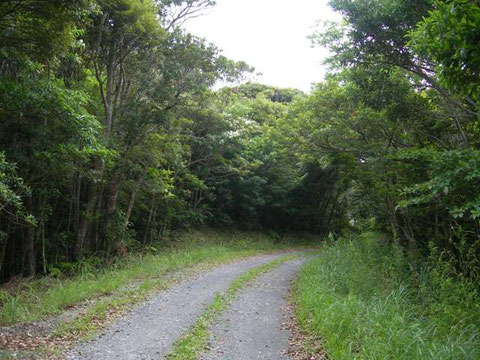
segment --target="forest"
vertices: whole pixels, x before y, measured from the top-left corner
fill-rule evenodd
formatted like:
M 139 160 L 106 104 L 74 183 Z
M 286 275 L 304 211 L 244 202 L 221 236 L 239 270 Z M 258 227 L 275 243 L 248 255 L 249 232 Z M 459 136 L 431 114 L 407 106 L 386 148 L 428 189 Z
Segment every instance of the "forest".
M 478 1 L 385 0 L 371 12 L 371 1 L 332 0 L 330 5 L 343 16 L 344 23 L 332 23 L 311 37 L 313 44 L 330 48 L 330 73 L 310 94 L 249 82 L 216 90 L 213 86 L 220 81 L 240 82 L 254 70 L 250 65 L 225 58 L 215 46 L 186 32 L 180 25 L 215 4 L 208 0 L 48 0 L 6 0 L 0 6 L 0 262 L 1 280 L 46 273 L 93 256 L 104 261 L 164 240 L 177 230 L 203 227 L 258 229 L 276 233 L 309 232 L 323 235 L 374 229 L 389 235 L 409 255 L 413 269 L 418 260 L 432 254 L 452 265 L 453 273 L 479 280 L 480 230 L 480 169 L 479 130 L 480 12 Z
M 5 1 L 0 6 L 1 55 L 0 76 L 1 105 L 0 158 L 1 169 L 0 248 L 1 280 L 6 281 L 18 275 L 28 277 L 68 269 L 75 263 L 93 257 L 104 263 L 113 257 L 143 249 L 150 244 L 160 243 L 176 230 L 206 226 L 283 231 L 296 230 L 322 232 L 339 227 L 342 220 L 336 169 L 311 160 L 301 161 L 304 153 L 294 151 L 284 137 L 291 103 L 306 96 L 295 89 L 279 89 L 254 83 L 212 91 L 212 86 L 219 81 L 239 81 L 253 70 L 249 65 L 224 58 L 215 46 L 182 30 L 181 23 L 214 4 L 209 1 L 72 1 Z
M 452 263 L 455 273 L 479 279 L 480 232 L 479 71 L 479 7 L 475 1 L 403 1 L 388 1 L 371 14 L 369 2 L 335 0 L 331 4 L 346 20 L 312 36 L 313 43 L 331 48 L 330 73 L 310 94 L 253 83 L 212 90 L 218 80 L 235 81 L 254 70 L 246 63 L 229 60 L 213 45 L 182 30 L 181 24 L 214 3 L 200 0 L 176 1 L 105 0 L 91 1 L 8 1 L 0 5 L 0 84 L 1 100 L 0 163 L 0 263 L 3 282 L 17 275 L 32 276 L 93 255 L 105 259 L 161 241 L 174 230 L 204 226 L 261 229 L 278 233 L 297 231 L 325 234 L 373 228 L 388 233 L 413 259 L 434 253 Z
M 469 310 L 479 316 L 480 258 L 480 4 L 478 0 L 330 0 L 330 5 L 344 20 L 328 23 L 309 36 L 313 46 L 329 48 L 328 73 L 309 93 L 247 81 L 255 69 L 245 62 L 226 58 L 216 46 L 186 31 L 181 25 L 215 5 L 213 0 L 3 0 L 0 5 L 0 283 L 73 273 L 87 263 L 100 269 L 130 254 L 157 252 L 165 245 L 183 241 L 179 233 L 201 229 L 257 231 L 279 240 L 293 234 L 312 234 L 353 252 L 341 274 L 359 271 L 372 253 L 338 239 L 373 231 L 404 260 L 390 266 L 378 254 L 370 269 L 388 273 L 393 267 L 409 278 L 413 287 L 421 287 L 427 273 L 437 275 L 439 289 L 458 282 L 466 286 L 450 300 L 454 303 L 469 293 Z

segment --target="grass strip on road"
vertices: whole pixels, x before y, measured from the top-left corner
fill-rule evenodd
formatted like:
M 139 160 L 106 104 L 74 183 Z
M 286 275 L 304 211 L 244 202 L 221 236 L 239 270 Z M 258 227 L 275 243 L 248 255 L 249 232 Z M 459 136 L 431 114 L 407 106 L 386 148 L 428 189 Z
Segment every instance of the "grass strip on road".
M 271 270 L 281 264 L 294 259 L 301 255 L 296 254 L 282 257 L 264 265 L 255 268 L 248 271 L 244 274 L 240 276 L 232 283 L 227 292 L 217 295 L 212 303 L 207 308 L 192 327 L 188 330 L 186 334 L 176 341 L 171 352 L 167 357 L 170 360 L 195 360 L 203 351 L 207 350 L 209 335 L 209 327 L 213 325 L 215 321 L 224 310 L 230 305 L 238 291 L 246 286 L 259 276 Z

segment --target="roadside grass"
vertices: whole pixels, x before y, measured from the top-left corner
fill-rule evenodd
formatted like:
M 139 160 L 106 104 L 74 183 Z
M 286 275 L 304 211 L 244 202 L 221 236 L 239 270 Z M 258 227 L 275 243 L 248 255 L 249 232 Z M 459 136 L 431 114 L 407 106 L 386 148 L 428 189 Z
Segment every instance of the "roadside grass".
M 81 314 L 70 321 L 61 322 L 51 335 L 54 337 L 71 338 L 75 339 L 80 338 L 86 340 L 90 339 L 97 334 L 98 330 L 108 324 L 109 317 L 113 317 L 139 303 L 147 299 L 149 294 L 154 290 L 159 290 L 168 286 L 168 282 L 158 281 L 154 283 L 148 280 L 140 285 L 137 289 L 120 292 L 114 296 L 94 303 L 86 312 Z
M 296 254 L 279 258 L 273 261 L 250 270 L 236 279 L 225 293 L 217 294 L 214 300 L 207 308 L 192 327 L 179 339 L 175 343 L 167 359 L 172 360 L 195 360 L 204 351 L 208 349 L 209 329 L 220 315 L 231 303 L 238 291 L 242 289 L 259 276 L 273 269 L 282 263 L 292 260 L 300 255 Z
M 383 241 L 379 234 L 367 233 L 357 238 L 343 239 L 325 244 L 322 248 L 319 256 L 304 267 L 294 288 L 294 300 L 297 306 L 296 314 L 301 327 L 311 334 L 321 337 L 324 347 L 330 358 L 338 360 L 347 359 L 452 359 L 480 359 L 480 298 L 474 286 L 461 277 L 454 279 L 446 276 L 439 267 L 425 266 L 413 276 L 401 251 Z
M 12 291 L 0 288 L 0 325 L 9 325 L 20 322 L 35 321 L 61 312 L 84 301 L 98 298 L 107 295 L 114 295 L 133 283 L 138 283 L 142 286 L 148 286 L 149 281 L 155 281 L 169 273 L 187 269 L 199 264 L 208 264 L 212 265 L 230 262 L 242 258 L 266 252 L 284 249 L 295 246 L 294 238 L 279 240 L 262 233 L 224 232 L 210 230 L 199 231 L 184 233 L 174 242 L 165 247 L 157 249 L 151 248 L 157 253 L 131 255 L 117 260 L 111 265 L 101 268 L 86 266 L 79 269 L 77 274 L 69 277 L 61 276 L 47 276 L 36 280 L 23 282 Z

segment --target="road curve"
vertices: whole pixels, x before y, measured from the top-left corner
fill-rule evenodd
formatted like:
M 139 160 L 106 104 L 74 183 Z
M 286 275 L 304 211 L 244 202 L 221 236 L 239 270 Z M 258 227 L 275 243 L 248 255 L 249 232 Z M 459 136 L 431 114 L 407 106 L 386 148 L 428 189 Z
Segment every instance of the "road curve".
M 165 358 L 176 339 L 182 335 L 196 320 L 213 300 L 217 293 L 225 292 L 233 281 L 240 275 L 250 269 L 267 263 L 286 254 L 281 254 L 257 256 L 231 264 L 221 266 L 184 281 L 161 293 L 146 303 L 136 307 L 126 316 L 118 320 L 104 333 L 89 342 L 80 344 L 67 354 L 67 360 L 91 360 L 95 359 L 110 360 L 116 359 L 129 360 L 153 360 Z

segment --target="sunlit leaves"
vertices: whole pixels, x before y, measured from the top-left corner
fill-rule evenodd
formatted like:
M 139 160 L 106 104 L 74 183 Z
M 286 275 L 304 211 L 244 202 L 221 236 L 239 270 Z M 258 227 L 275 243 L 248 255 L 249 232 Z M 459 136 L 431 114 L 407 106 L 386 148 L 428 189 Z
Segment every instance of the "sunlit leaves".
M 423 56 L 432 58 L 436 63 L 437 72 L 447 87 L 456 93 L 472 97 L 475 101 L 480 101 L 480 59 L 478 55 L 480 51 L 480 5 L 478 1 L 464 0 L 452 0 L 440 1 L 436 0 L 434 4 L 434 8 L 417 26 L 415 30 L 410 33 L 410 44 L 414 50 Z
M 9 218 L 13 221 L 18 222 L 24 221 L 35 225 L 35 218 L 25 212 L 22 197 L 30 195 L 30 189 L 24 185 L 23 179 L 18 176 L 16 172 L 16 167 L 12 164 L 8 163 L 4 153 L 0 152 L 0 215 Z

